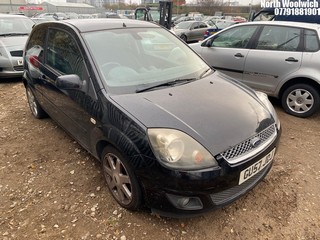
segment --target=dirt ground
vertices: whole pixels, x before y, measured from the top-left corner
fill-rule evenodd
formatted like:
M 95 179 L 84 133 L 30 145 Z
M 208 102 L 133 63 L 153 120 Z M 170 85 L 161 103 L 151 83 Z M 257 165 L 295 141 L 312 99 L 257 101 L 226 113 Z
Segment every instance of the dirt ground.
M 130 212 L 119 207 L 106 189 L 99 163 L 83 149 L 50 119 L 38 120 L 33 118 L 27 104 L 24 88 L 20 80 L 0 80 L 0 239 L 117 239 L 121 240 L 142 239 L 266 239 L 320 239 L 320 112 L 313 117 L 304 119 L 289 116 L 275 103 L 282 125 L 283 130 L 279 148 L 272 170 L 261 183 L 244 197 L 226 207 L 195 218 L 181 219 L 162 218 L 147 212 Z

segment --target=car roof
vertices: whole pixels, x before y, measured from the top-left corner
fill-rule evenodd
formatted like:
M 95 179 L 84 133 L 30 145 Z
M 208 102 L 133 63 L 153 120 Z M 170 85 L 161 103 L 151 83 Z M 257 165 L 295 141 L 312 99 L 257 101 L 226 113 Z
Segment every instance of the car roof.
M 319 24 L 311 23 L 298 22 L 288 21 L 255 21 L 251 22 L 246 22 L 238 24 L 236 24 L 237 26 L 250 25 L 270 25 L 283 26 L 287 26 L 304 28 L 308 28 L 318 30 L 320 27 L 320 25 Z
M 16 14 L 1 14 L 0 12 L 0 18 L 29 18 L 25 16 L 24 15 Z
M 100 18 L 96 19 L 73 19 L 60 21 L 56 21 L 52 22 L 52 21 L 38 24 L 39 26 L 50 25 L 54 24 L 55 25 L 65 25 L 76 28 L 79 32 L 83 33 L 84 32 L 96 31 L 113 29 L 126 28 L 141 28 L 146 27 L 144 28 L 152 27 L 152 28 L 156 27 L 161 28 L 160 26 L 154 23 L 145 21 L 136 20 L 128 19 L 103 18 Z

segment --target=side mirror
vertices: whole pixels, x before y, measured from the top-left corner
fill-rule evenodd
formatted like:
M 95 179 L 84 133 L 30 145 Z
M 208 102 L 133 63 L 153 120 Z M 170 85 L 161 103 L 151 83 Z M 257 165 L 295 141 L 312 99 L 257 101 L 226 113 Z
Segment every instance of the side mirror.
M 212 43 L 214 39 L 212 38 L 209 39 L 205 41 L 200 45 L 203 47 L 208 47 L 208 48 L 212 46 Z
M 64 75 L 57 77 L 56 82 L 56 87 L 63 90 L 84 90 L 86 84 L 85 81 L 81 81 L 79 76 L 74 74 L 69 74 L 71 75 Z

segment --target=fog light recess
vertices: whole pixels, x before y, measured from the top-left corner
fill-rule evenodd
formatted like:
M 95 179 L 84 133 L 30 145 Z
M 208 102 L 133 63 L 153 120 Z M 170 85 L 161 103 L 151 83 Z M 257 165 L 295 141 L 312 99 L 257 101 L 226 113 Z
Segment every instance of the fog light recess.
M 203 205 L 200 199 L 201 198 L 195 197 L 183 196 L 179 196 L 171 194 L 166 194 L 169 200 L 176 208 L 184 210 L 199 210 L 203 208 Z

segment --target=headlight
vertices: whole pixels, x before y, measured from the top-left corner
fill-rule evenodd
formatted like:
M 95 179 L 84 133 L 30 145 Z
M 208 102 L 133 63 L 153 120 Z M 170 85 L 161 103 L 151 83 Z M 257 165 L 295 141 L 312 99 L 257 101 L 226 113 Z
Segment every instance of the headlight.
M 0 47 L 0 57 L 8 58 L 8 56 L 5 48 L 1 46 Z
M 256 90 L 256 94 L 258 97 L 263 103 L 270 112 L 274 118 L 275 121 L 278 129 L 280 129 L 280 122 L 276 112 L 273 106 L 269 100 L 267 95 L 264 93 L 257 91 Z
M 154 153 L 157 158 L 165 165 L 169 167 L 174 169 L 193 170 L 206 168 L 218 166 L 217 162 L 211 154 L 200 144 L 188 135 L 180 131 L 172 129 L 167 129 L 153 128 L 148 130 L 148 136 Z

